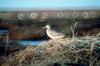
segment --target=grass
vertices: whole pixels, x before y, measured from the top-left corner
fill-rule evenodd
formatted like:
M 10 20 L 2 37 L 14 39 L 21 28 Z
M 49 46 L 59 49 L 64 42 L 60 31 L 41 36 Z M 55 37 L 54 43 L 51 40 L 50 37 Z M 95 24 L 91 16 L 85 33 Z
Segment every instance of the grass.
M 80 66 L 99 66 L 100 62 L 99 59 L 100 61 L 99 56 L 100 58 L 100 37 L 98 36 L 87 36 L 89 37 L 85 36 L 87 37 L 76 37 L 74 41 L 73 38 L 66 37 L 66 38 L 56 40 L 52 40 L 52 39 L 47 41 L 40 45 L 35 48 L 34 48 L 31 46 L 26 46 L 28 47 L 24 50 L 20 50 L 20 51 L 13 54 L 9 55 L 10 56 L 5 59 L 7 59 L 5 63 L 4 62 L 4 66 L 77 66 L 75 65 Z

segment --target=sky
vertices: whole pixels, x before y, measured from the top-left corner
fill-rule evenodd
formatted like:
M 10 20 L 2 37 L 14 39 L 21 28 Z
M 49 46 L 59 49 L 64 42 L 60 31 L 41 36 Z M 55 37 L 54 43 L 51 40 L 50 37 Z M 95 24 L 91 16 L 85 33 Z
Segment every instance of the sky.
M 36 9 L 54 9 L 59 8 L 57 9 L 62 8 L 67 8 L 65 9 L 70 8 L 84 8 L 82 7 L 86 8 L 84 7 L 93 8 L 99 8 L 100 6 L 100 0 L 0 0 L 0 8 L 3 9 L 18 9 L 16 8 L 23 9 L 33 8 Z

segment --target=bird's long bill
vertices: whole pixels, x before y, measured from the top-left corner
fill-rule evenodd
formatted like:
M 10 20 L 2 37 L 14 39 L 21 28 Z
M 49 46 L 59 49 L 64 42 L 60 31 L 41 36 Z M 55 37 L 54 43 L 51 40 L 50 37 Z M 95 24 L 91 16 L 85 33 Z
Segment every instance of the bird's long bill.
M 46 29 L 46 27 L 43 27 L 43 29 Z

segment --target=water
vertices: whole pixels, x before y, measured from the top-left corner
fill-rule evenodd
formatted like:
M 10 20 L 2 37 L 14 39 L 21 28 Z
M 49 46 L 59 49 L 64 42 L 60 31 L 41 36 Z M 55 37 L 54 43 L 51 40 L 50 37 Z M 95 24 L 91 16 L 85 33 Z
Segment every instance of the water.
M 0 35 L 3 35 L 8 33 L 8 30 L 1 30 L 0 28 Z
M 38 41 L 40 40 L 34 41 L 28 41 L 22 40 L 20 41 L 16 41 L 20 44 L 25 45 L 38 45 L 42 43 L 43 42 L 45 41 Z
M 34 41 L 28 40 L 20 40 L 16 42 L 20 43 L 18 44 L 25 45 L 38 45 L 42 43 L 43 42 L 45 41 L 37 40 L 32 40 Z M 10 30 L 6 30 L 0 29 L 0 35 L 4 35 L 8 33 L 9 31 Z

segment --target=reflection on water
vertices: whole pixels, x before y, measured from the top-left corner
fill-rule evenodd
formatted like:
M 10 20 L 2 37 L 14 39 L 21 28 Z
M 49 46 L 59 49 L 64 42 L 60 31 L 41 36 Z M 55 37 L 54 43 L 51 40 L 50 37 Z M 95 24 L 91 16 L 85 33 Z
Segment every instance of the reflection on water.
M 42 43 L 43 42 L 45 41 L 27 41 L 23 40 L 21 41 L 16 41 L 20 44 L 25 45 L 38 45 Z
M 4 30 L 0 29 L 0 35 L 3 35 L 8 33 L 8 30 Z

